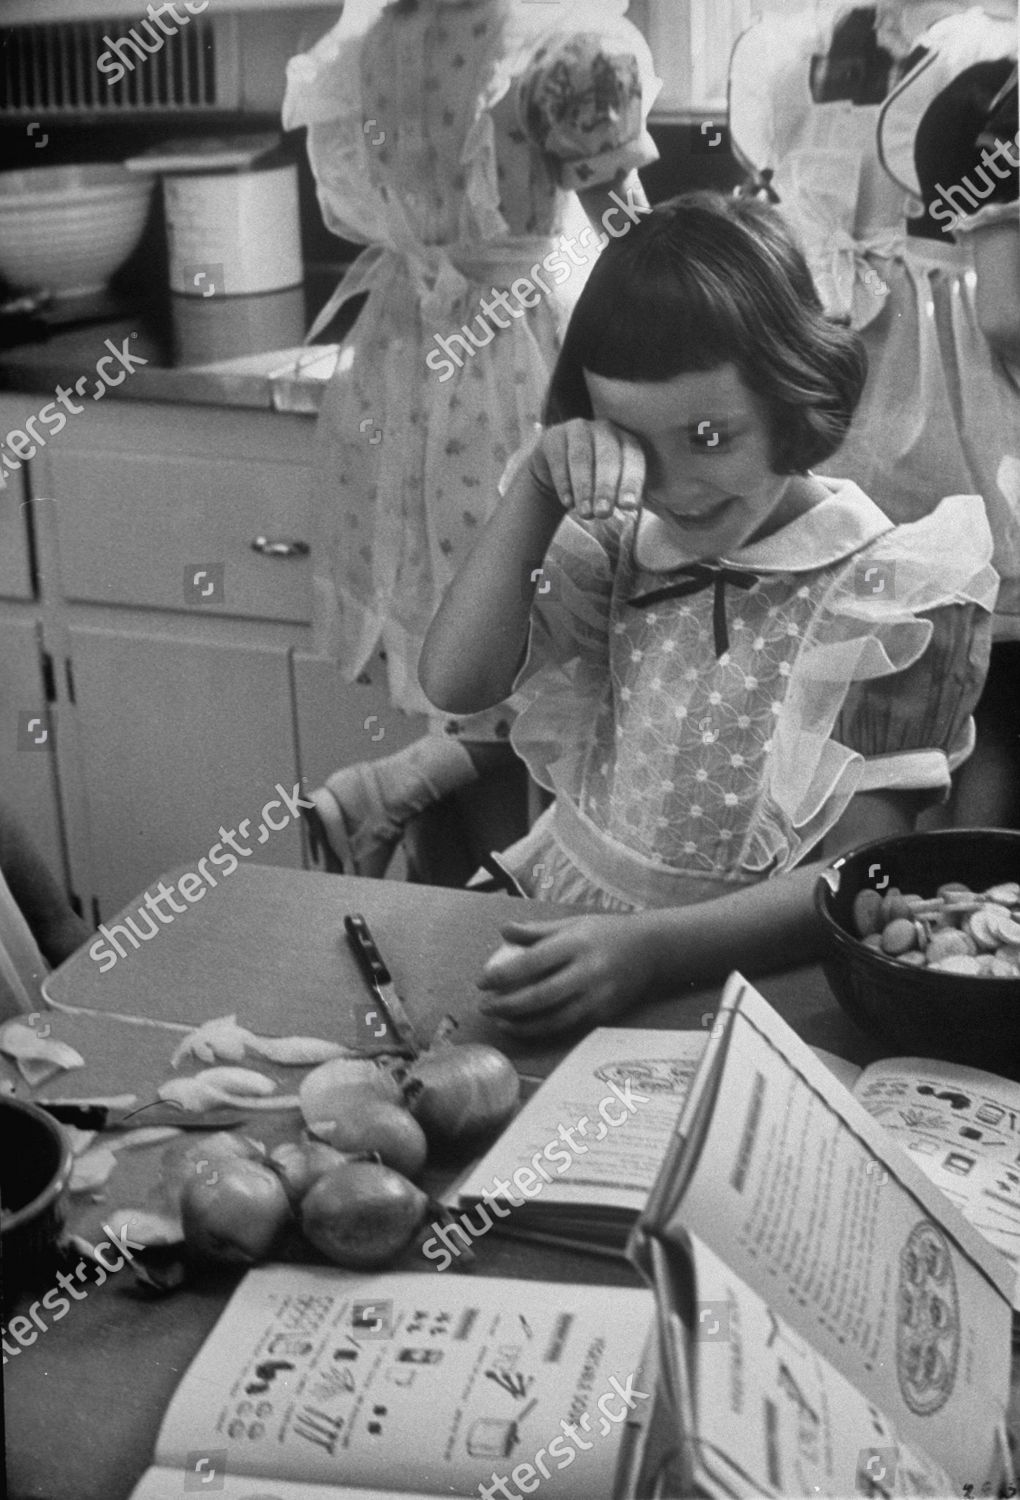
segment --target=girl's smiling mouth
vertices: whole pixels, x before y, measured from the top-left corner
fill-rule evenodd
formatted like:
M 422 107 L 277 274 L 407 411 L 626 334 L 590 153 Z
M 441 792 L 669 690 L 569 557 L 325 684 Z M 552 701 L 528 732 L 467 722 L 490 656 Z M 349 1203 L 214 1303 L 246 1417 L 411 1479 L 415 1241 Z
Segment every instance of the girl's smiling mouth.
M 683 512 L 652 501 L 649 507 L 659 516 L 685 529 L 694 530 L 710 530 L 717 526 L 737 500 L 737 496 L 728 496 L 708 508 L 695 512 Z

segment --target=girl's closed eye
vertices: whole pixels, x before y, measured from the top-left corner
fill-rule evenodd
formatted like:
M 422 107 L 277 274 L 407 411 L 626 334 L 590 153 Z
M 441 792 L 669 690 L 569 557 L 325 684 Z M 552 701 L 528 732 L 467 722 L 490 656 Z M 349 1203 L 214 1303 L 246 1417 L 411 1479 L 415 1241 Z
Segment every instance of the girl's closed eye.
M 731 451 L 736 437 L 725 419 L 704 418 L 695 423 L 690 424 L 687 430 L 688 443 L 693 452 L 710 454 Z

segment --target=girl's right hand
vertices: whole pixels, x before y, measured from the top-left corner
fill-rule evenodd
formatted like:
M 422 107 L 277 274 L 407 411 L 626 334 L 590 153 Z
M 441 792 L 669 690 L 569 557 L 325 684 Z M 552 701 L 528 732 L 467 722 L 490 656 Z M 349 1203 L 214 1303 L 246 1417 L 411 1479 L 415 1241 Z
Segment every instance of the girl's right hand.
M 645 459 L 642 449 L 630 434 L 606 421 L 572 419 L 544 430 L 528 461 L 532 474 L 540 488 L 555 492 L 564 508 L 584 520 L 609 518 L 614 509 L 634 510 L 638 508 L 645 481 Z

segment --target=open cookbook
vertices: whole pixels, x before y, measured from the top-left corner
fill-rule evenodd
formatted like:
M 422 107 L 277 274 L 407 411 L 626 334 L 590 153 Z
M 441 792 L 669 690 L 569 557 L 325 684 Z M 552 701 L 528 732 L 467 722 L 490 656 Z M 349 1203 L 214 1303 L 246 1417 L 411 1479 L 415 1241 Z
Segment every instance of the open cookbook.
M 708 1039 L 708 1031 L 675 1031 L 606 1027 L 593 1030 L 558 1065 L 490 1149 L 446 1197 L 451 1210 L 463 1212 L 463 1231 L 451 1229 L 430 1255 L 443 1270 L 461 1254 L 468 1239 L 483 1224 L 486 1208 L 496 1231 L 620 1253 L 661 1166 Z M 825 1053 L 815 1053 L 826 1063 L 826 1087 L 835 1091 L 839 1079 L 984 1237 L 1016 1264 L 1020 1264 L 1020 1085 L 982 1071 L 937 1061 L 903 1057 L 873 1063 L 863 1070 Z M 493 1207 L 493 1199 L 510 1206 L 505 1220 Z
M 631 1241 L 630 1254 L 656 1287 L 660 1372 L 676 1435 L 673 1467 L 662 1493 L 719 1496 L 870 1495 L 990 1493 L 1010 1479 L 1004 1420 L 1010 1373 L 1013 1270 L 747 982 L 733 974 L 653 1188 Z
M 634 1493 L 654 1404 L 655 1382 L 646 1362 L 654 1343 L 654 1299 L 644 1288 L 613 1288 L 610 1295 L 593 1296 L 591 1287 L 533 1281 L 420 1273 L 354 1274 L 330 1268 L 270 1265 L 248 1272 L 168 1406 L 154 1460 L 130 1500 L 174 1500 L 204 1484 L 229 1500 L 312 1500 L 385 1494 L 463 1496 L 520 1491 L 522 1482 L 557 1500 L 605 1500 Z

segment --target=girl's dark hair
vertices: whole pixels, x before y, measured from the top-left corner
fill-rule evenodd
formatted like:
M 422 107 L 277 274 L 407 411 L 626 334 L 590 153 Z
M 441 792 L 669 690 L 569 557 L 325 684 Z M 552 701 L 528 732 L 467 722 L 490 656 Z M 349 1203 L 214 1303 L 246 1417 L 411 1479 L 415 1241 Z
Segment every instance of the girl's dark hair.
M 771 467 L 778 474 L 802 473 L 829 457 L 842 442 L 860 397 L 867 370 L 865 348 L 855 333 L 826 319 L 803 256 L 779 212 L 756 200 L 700 191 L 681 195 L 657 206 L 603 249 L 573 312 L 547 393 L 544 417 L 546 424 L 593 416 L 583 371 L 620 380 L 655 382 L 733 362 L 745 386 L 764 404 L 768 415 Z

